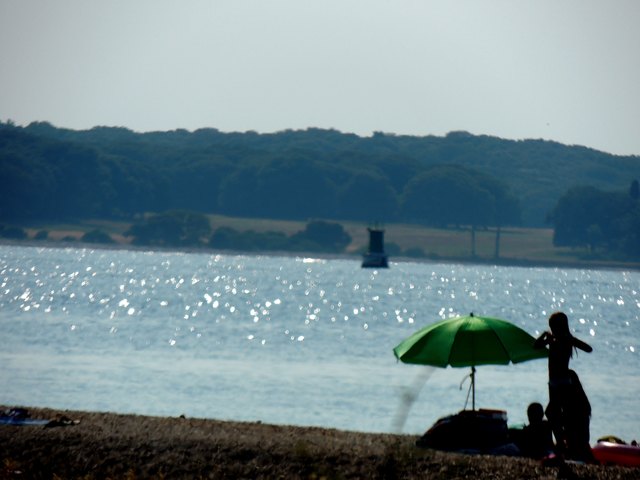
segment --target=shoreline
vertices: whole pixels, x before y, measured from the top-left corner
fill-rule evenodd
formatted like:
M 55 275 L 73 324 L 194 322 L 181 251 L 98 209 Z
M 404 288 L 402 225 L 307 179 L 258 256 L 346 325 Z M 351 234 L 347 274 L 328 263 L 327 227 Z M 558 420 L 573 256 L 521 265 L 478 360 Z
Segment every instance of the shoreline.
M 252 251 L 230 250 L 216 250 L 208 248 L 178 248 L 143 246 L 139 246 L 123 243 L 104 244 L 77 242 L 62 242 L 27 240 L 21 241 L 13 241 L 5 239 L 0 239 L 0 245 L 31 247 L 36 248 L 54 248 L 65 249 L 69 248 L 141 252 L 185 253 L 212 255 L 233 255 L 311 258 L 328 259 L 361 260 L 361 255 L 356 253 L 297 252 L 291 251 Z M 593 270 L 628 271 L 640 271 L 640 263 L 628 262 L 598 261 L 569 261 L 565 262 L 536 260 L 521 258 L 505 258 L 495 259 L 478 257 L 474 258 L 470 257 L 397 257 L 390 255 L 389 261 L 398 263 L 411 262 L 428 264 L 441 263 L 450 264 L 529 268 L 551 268 Z
M 161 417 L 61 410 L 27 407 L 30 418 L 37 419 L 58 420 L 57 427 L 0 425 L 0 443 L 3 447 L 1 457 L 0 478 L 133 478 L 191 479 L 196 478 L 245 478 L 260 479 L 275 478 L 300 479 L 304 478 L 423 479 L 548 479 L 565 478 L 556 467 L 543 466 L 540 461 L 517 457 L 461 454 L 419 448 L 414 445 L 418 436 L 353 432 L 316 427 L 304 427 L 180 417 Z M 587 480 L 640 479 L 640 469 L 591 465 L 569 464 L 571 478 Z M 3 412 L 10 407 L 0 406 Z

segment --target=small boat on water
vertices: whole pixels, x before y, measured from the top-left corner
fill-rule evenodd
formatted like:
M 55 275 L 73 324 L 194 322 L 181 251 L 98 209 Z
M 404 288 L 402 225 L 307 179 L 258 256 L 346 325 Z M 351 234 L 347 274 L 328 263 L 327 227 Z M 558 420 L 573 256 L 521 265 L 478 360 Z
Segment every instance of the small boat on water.
M 388 268 L 388 257 L 384 250 L 384 230 L 380 228 L 375 227 L 373 228 L 368 228 L 369 236 L 369 246 L 367 251 L 363 256 L 362 268 Z

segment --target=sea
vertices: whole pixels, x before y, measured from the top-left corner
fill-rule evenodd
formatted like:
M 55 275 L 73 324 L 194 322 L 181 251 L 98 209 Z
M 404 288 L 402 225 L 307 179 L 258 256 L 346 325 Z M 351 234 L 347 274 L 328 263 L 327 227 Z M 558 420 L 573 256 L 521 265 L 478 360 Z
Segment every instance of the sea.
M 0 256 L 0 405 L 187 417 L 331 428 L 353 431 L 420 435 L 440 418 L 471 407 L 469 369 L 410 365 L 397 361 L 392 348 L 414 332 L 436 321 L 468 313 L 505 319 L 536 336 L 546 329 L 549 315 L 557 310 L 567 313 L 573 334 L 593 346 L 593 353 L 574 353 L 570 366 L 578 373 L 592 406 L 591 440 L 612 434 L 627 441 L 640 438 L 640 275 L 638 271 L 499 266 L 392 260 L 388 269 L 362 269 L 360 257 L 328 259 L 311 256 L 280 256 L 1 245 Z M 504 410 L 511 426 L 526 424 L 526 408 L 532 402 L 548 403 L 546 359 L 515 364 L 476 367 L 475 408 Z

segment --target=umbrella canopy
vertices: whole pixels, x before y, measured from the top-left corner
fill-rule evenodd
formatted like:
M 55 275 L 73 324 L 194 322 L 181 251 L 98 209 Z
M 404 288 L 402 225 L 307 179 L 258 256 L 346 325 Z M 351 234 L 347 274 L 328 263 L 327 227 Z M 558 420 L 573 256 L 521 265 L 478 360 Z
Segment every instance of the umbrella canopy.
M 449 319 L 432 324 L 418 331 L 400 343 L 393 350 L 396 357 L 404 363 L 427 365 L 442 367 L 472 367 L 471 380 L 473 392 L 473 406 L 475 410 L 475 366 L 488 364 L 503 365 L 548 357 L 547 349 L 535 349 L 533 346 L 535 338 L 519 327 L 502 319 L 474 316 L 472 312 L 469 316 L 463 316 Z

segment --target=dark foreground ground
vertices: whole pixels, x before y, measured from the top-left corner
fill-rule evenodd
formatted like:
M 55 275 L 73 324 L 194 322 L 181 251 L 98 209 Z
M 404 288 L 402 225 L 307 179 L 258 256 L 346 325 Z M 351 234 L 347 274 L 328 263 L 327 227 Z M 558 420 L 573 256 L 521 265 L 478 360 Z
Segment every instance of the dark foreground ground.
M 78 424 L 51 426 L 18 426 L 0 425 L 0 478 L 33 479 L 156 479 L 242 478 L 251 479 L 348 479 L 545 479 L 568 478 L 591 479 L 640 479 L 640 469 L 583 465 L 570 465 L 567 473 L 556 467 L 543 467 L 539 462 L 521 458 L 456 454 L 416 448 L 414 436 L 360 433 L 318 428 L 296 427 L 185 418 L 164 418 L 42 409 L 28 409 L 31 418 L 75 420 Z

